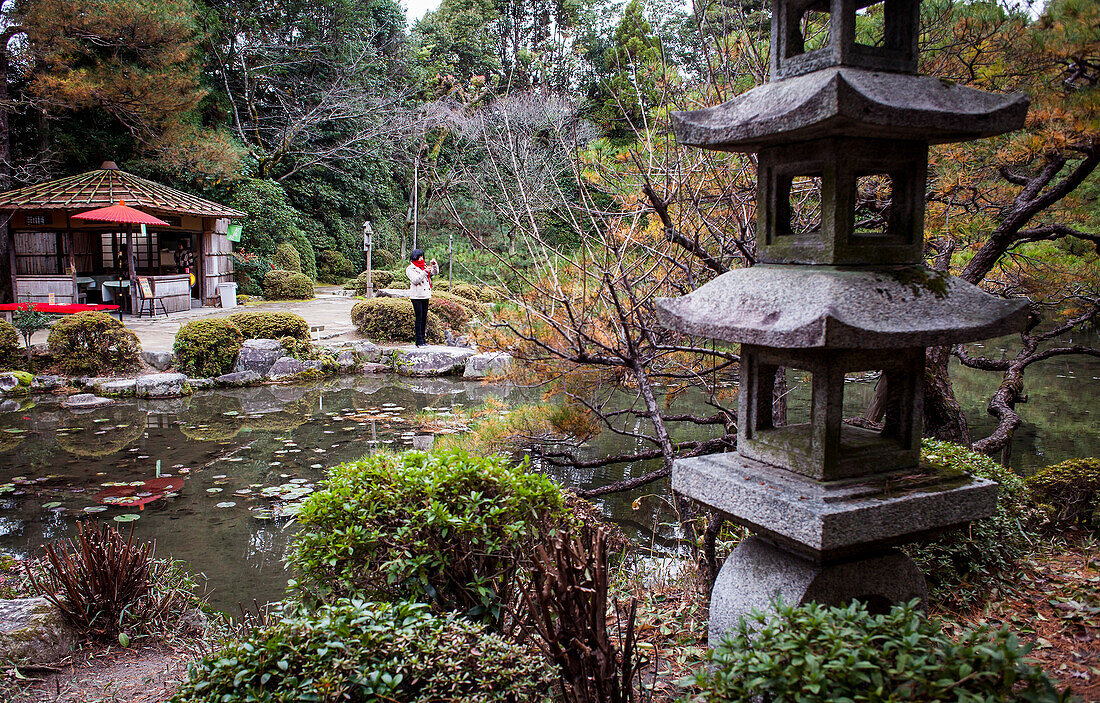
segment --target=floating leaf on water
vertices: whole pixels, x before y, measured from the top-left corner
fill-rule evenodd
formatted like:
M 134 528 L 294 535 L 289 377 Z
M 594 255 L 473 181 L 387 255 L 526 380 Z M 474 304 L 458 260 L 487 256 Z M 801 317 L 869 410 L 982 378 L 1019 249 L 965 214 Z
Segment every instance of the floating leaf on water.
M 236 506 L 236 502 L 232 501 L 226 501 L 222 502 L 216 503 L 216 507 L 221 508 L 230 508 Z
M 235 491 L 236 496 L 237 495 L 242 495 L 242 496 L 251 494 L 252 490 L 247 488 L 243 488 Z
M 211 476 L 215 480 L 226 479 L 228 475 L 220 474 L 218 475 Z
M 223 416 L 231 417 L 238 416 L 240 413 L 237 411 L 227 411 L 222 413 Z
M 85 513 L 96 513 L 104 511 L 108 509 L 104 506 L 88 506 L 83 509 Z
M 137 457 L 140 461 L 142 459 L 146 459 L 150 458 L 149 455 L 140 455 Z
M 136 521 L 140 518 L 140 514 L 123 514 L 123 515 L 114 516 L 113 520 L 117 522 L 124 523 Z
M 62 505 L 62 503 L 58 501 L 51 501 L 42 505 L 42 508 L 46 509 L 50 509 L 58 507 Z
M 315 469 L 319 469 L 323 468 L 323 465 L 321 464 L 313 464 L 312 463 L 311 468 Z
M 308 479 L 302 478 L 295 478 L 288 482 L 294 484 L 301 484 L 308 483 Z
M 165 499 L 166 498 L 173 498 L 178 496 L 180 494 L 177 492 L 169 492 L 164 494 Z
M 12 434 L 21 434 L 25 433 L 25 430 L 20 428 L 4 428 L 4 432 Z
M 211 493 L 220 493 L 224 489 L 215 487 L 214 488 L 210 488 L 206 489 L 206 492 Z
M 178 473 L 185 474 L 190 473 L 192 469 L 188 468 L 180 468 Z
M 95 423 L 104 423 L 109 421 L 109 419 L 107 418 L 97 418 L 92 421 Z

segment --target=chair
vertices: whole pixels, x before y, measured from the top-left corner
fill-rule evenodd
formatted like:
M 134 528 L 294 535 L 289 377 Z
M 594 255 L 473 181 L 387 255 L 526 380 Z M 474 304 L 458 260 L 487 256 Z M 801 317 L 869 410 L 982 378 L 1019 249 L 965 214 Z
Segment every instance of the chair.
M 150 317 L 156 317 L 156 305 L 159 304 L 160 308 L 168 318 L 169 314 L 162 298 L 157 296 L 155 290 L 155 282 L 151 282 L 147 277 L 138 277 L 137 296 L 139 305 L 135 315 L 139 318 L 143 316 L 147 303 L 148 305 Z

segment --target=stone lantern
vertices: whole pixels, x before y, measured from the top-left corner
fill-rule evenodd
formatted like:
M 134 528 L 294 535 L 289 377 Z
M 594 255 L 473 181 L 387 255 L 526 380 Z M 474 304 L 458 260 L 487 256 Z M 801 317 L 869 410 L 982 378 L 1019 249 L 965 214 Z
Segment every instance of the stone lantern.
M 737 451 L 675 461 L 672 488 L 718 510 L 753 532 L 725 562 L 712 593 L 710 632 L 712 646 L 751 609 L 769 610 L 772 602 L 845 604 L 858 597 L 875 609 L 927 595 L 924 578 L 913 562 L 894 548 L 900 543 L 992 514 L 997 484 L 967 475 L 943 475 L 919 462 L 925 347 L 975 341 L 1020 329 L 1026 319 L 1025 303 L 993 297 L 970 284 L 921 265 L 928 145 L 997 135 L 1023 126 L 1029 100 L 1023 95 L 993 95 L 916 73 L 919 0 L 885 0 L 880 35 L 866 45 L 868 31 L 857 32 L 857 14 L 870 3 L 863 0 L 772 0 L 772 81 L 719 106 L 672 115 L 679 142 L 707 149 L 758 154 L 758 265 L 724 274 L 686 296 L 658 301 L 659 319 L 672 330 L 741 344 Z M 772 411 L 775 376 L 784 367 L 809 372 L 812 398 L 808 422 L 775 427 Z M 879 372 L 884 404 L 881 428 L 844 423 L 845 374 Z M 812 50 L 802 32 L 808 17 L 828 24 L 828 40 Z M 819 209 L 820 217 L 805 223 L 795 197 Z M 879 206 L 868 216 L 865 204 L 872 189 Z

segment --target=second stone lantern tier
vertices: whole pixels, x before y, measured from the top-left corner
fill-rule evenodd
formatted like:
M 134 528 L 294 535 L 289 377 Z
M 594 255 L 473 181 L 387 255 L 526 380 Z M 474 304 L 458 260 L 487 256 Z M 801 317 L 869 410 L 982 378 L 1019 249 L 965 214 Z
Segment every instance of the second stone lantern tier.
M 997 135 L 1021 127 L 1029 105 L 1026 96 L 992 94 L 916 74 L 919 0 L 885 0 L 872 20 L 866 0 L 772 0 L 771 81 L 716 107 L 672 114 L 678 143 L 714 150 L 757 154 L 757 266 L 726 273 L 684 297 L 656 301 L 661 323 L 679 332 L 741 344 L 737 451 L 674 462 L 672 488 L 718 510 L 755 533 L 726 560 L 712 593 L 710 638 L 712 645 L 750 609 L 769 609 L 777 596 L 791 605 L 810 600 L 842 605 L 857 597 L 877 607 L 927 595 L 922 574 L 893 545 L 992 514 L 998 488 L 990 481 L 921 466 L 920 449 L 925 348 L 974 341 L 1018 331 L 1026 321 L 1025 303 L 997 298 L 963 281 L 923 267 L 924 209 L 929 145 Z M 785 425 L 773 422 L 773 391 L 779 368 L 808 372 L 812 391 L 808 422 Z M 879 372 L 881 424 L 844 422 L 845 374 Z

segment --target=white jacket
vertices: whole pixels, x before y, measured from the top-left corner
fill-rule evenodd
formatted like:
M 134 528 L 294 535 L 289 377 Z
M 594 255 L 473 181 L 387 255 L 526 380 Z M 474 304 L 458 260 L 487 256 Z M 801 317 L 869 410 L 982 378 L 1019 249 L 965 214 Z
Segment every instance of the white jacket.
M 427 271 L 423 270 L 411 263 L 406 267 L 406 274 L 410 281 L 410 299 L 429 299 L 431 296 L 431 291 L 430 278 Z M 437 266 L 433 260 L 427 267 L 434 274 L 438 272 Z

